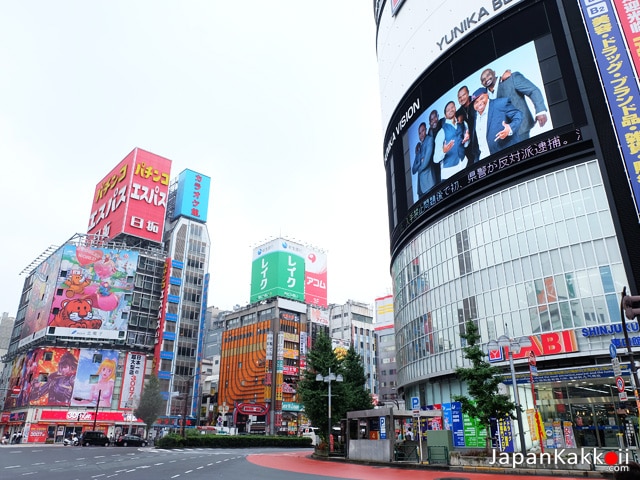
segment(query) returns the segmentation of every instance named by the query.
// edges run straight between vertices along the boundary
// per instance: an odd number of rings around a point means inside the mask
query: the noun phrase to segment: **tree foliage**
[[[351,345],[342,363],[344,382],[346,387],[345,395],[346,411],[364,410],[373,408],[372,398],[369,392],[364,387],[368,381],[364,372],[363,363],[361,357]]]
[[[513,417],[512,413],[516,407],[515,403],[511,401],[509,396],[498,393],[498,386],[501,381],[500,374],[501,370],[488,362],[487,355],[479,346],[480,337],[477,325],[472,321],[467,321],[466,326],[466,332],[460,336],[467,341],[467,346],[463,348],[464,356],[473,365],[469,368],[458,367],[455,372],[461,380],[465,382],[471,399],[465,396],[453,396],[454,400],[460,402],[462,406],[462,412],[478,420],[480,424],[489,432],[491,419],[496,418]]]
[[[366,378],[361,359],[352,346],[344,357],[338,358],[332,349],[331,340],[326,334],[320,333],[316,338],[314,343],[307,356],[307,365],[298,384],[297,389],[300,401],[304,406],[306,416],[310,419],[312,425],[318,427],[320,436],[326,440],[329,428],[328,421],[328,383],[315,380],[318,373],[325,377],[330,373],[343,376],[343,382],[331,381],[331,418],[334,425],[346,416],[347,411],[372,408],[371,397],[365,388]]]
[[[153,374],[147,381],[142,393],[139,406],[135,409],[134,413],[137,417],[142,419],[149,429],[162,412],[164,405],[164,400],[161,395],[160,390],[160,386],[158,378]]]

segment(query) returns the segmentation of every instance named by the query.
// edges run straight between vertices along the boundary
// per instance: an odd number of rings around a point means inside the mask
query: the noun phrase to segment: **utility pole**
[[[635,399],[638,410],[640,413],[640,399],[638,393],[638,388],[639,384],[638,379],[637,369],[628,335],[625,318],[631,320],[635,319],[640,313],[640,307],[634,307],[640,303],[640,296],[630,296],[626,295],[626,287],[624,287],[622,292],[621,309],[621,314],[622,328],[630,364],[632,375]]]
[[[96,426],[98,414],[99,405],[100,405],[101,394],[101,390],[99,390],[96,406],[94,414],[93,425],[92,430],[94,431],[96,430]]]

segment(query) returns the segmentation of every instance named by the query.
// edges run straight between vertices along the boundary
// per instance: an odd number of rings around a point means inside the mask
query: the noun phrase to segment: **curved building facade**
[[[491,361],[505,369],[505,383],[513,395],[507,351],[487,349],[488,342],[504,335],[514,338],[528,337],[532,346],[513,354],[522,409],[539,410],[549,448],[571,446],[560,434],[570,432],[576,446],[620,447],[619,436],[627,446],[637,446],[637,409],[621,318],[621,292],[637,293],[639,265],[634,254],[640,233],[638,222],[638,151],[635,145],[636,106],[640,100],[637,73],[640,57],[635,51],[631,7],[624,1],[524,0],[448,1],[422,2],[407,0],[395,2],[374,2],[384,130],[383,156],[387,179],[399,390],[406,400],[418,397],[421,406],[450,405],[453,396],[467,393],[455,374],[456,367],[470,365],[463,357],[463,338],[466,321],[476,322]],[[630,345],[640,345],[636,319],[626,321]],[[527,441],[537,440],[537,432],[525,422]],[[529,358],[536,359],[537,376],[530,375]],[[616,385],[616,377],[624,378],[624,389]],[[612,362],[611,345],[616,345],[617,357]]]

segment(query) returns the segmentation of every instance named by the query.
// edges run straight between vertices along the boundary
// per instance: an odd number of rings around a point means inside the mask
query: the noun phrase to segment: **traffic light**
[[[632,320],[637,316],[640,315],[640,296],[625,296],[622,301],[622,305],[625,311],[625,315],[627,319]]]

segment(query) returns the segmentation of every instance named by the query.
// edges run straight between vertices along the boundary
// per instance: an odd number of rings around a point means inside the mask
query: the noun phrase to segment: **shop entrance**
[[[635,400],[630,394],[628,402],[618,402],[618,391],[609,379],[595,379],[589,382],[568,382],[564,385],[536,384],[538,395],[538,406],[545,425],[562,422],[572,428],[577,448],[636,448],[638,444],[638,413]],[[547,445],[552,449],[553,439],[547,438]]]

